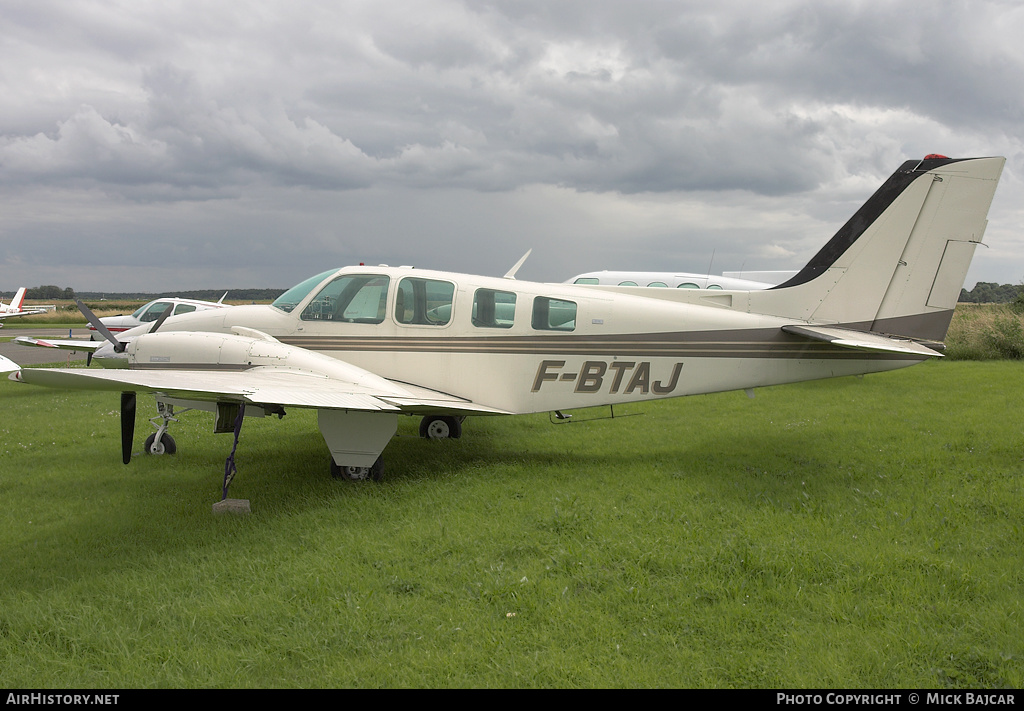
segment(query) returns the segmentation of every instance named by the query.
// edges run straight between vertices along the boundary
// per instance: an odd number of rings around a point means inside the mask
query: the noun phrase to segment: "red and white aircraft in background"
[[[46,309],[36,308],[27,310],[23,308],[26,291],[26,287],[20,287],[16,293],[10,304],[6,305],[0,302],[0,328],[2,328],[2,320],[8,318],[25,316],[35,314],[45,313]]]

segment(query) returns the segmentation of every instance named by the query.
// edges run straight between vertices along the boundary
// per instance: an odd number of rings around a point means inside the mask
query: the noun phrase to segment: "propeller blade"
[[[107,340],[113,344],[115,352],[120,353],[124,351],[124,344],[120,343],[99,319],[77,296],[74,300],[83,314],[98,332]]]
[[[173,304],[164,310],[149,331],[149,333],[153,333],[157,331],[164,322],[171,314],[174,309]]]
[[[121,428],[122,450],[122,459],[124,464],[128,464],[131,459],[133,441],[136,417],[136,392],[121,392]]]

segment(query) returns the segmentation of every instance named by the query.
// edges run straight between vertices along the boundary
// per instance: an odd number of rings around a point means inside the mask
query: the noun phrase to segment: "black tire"
[[[176,454],[176,444],[174,440],[166,431],[161,437],[160,444],[154,452],[153,447],[156,440],[156,433],[150,434],[145,441],[144,446],[144,453],[157,455],[168,454]]]
[[[448,438],[457,439],[461,437],[462,431],[461,418],[457,418],[448,416],[427,416],[422,419],[420,424],[419,433],[422,438],[439,440]]]
[[[339,466],[331,457],[330,464],[330,473],[333,478],[351,481],[363,481],[368,480],[379,481],[382,479],[384,470],[383,458],[381,454],[374,463],[372,467],[359,467]]]

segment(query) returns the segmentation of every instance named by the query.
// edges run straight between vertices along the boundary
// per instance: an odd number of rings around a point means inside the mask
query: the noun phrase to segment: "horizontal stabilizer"
[[[892,352],[930,357],[942,357],[942,353],[914,341],[872,332],[867,332],[835,327],[786,325],[782,327],[783,332],[854,349],[871,351]]]

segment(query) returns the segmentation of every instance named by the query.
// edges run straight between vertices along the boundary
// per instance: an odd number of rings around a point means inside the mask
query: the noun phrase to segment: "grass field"
[[[0,381],[4,415],[0,429],[0,688],[268,687],[518,687],[1021,688],[1024,684],[1024,430],[1020,409],[1024,364],[944,361],[892,373],[757,390],[755,400],[734,392],[633,406],[629,417],[553,426],[546,416],[467,419],[464,438],[434,443],[416,438],[416,420],[404,420],[386,453],[386,480],[378,484],[334,481],[327,476],[327,452],[310,411],[244,425],[231,495],[252,500],[251,516],[212,516],[231,437],[213,435],[207,414],[186,412],[174,430],[179,454],[120,463],[117,394],[65,393]],[[136,450],[149,427],[140,416]]]

